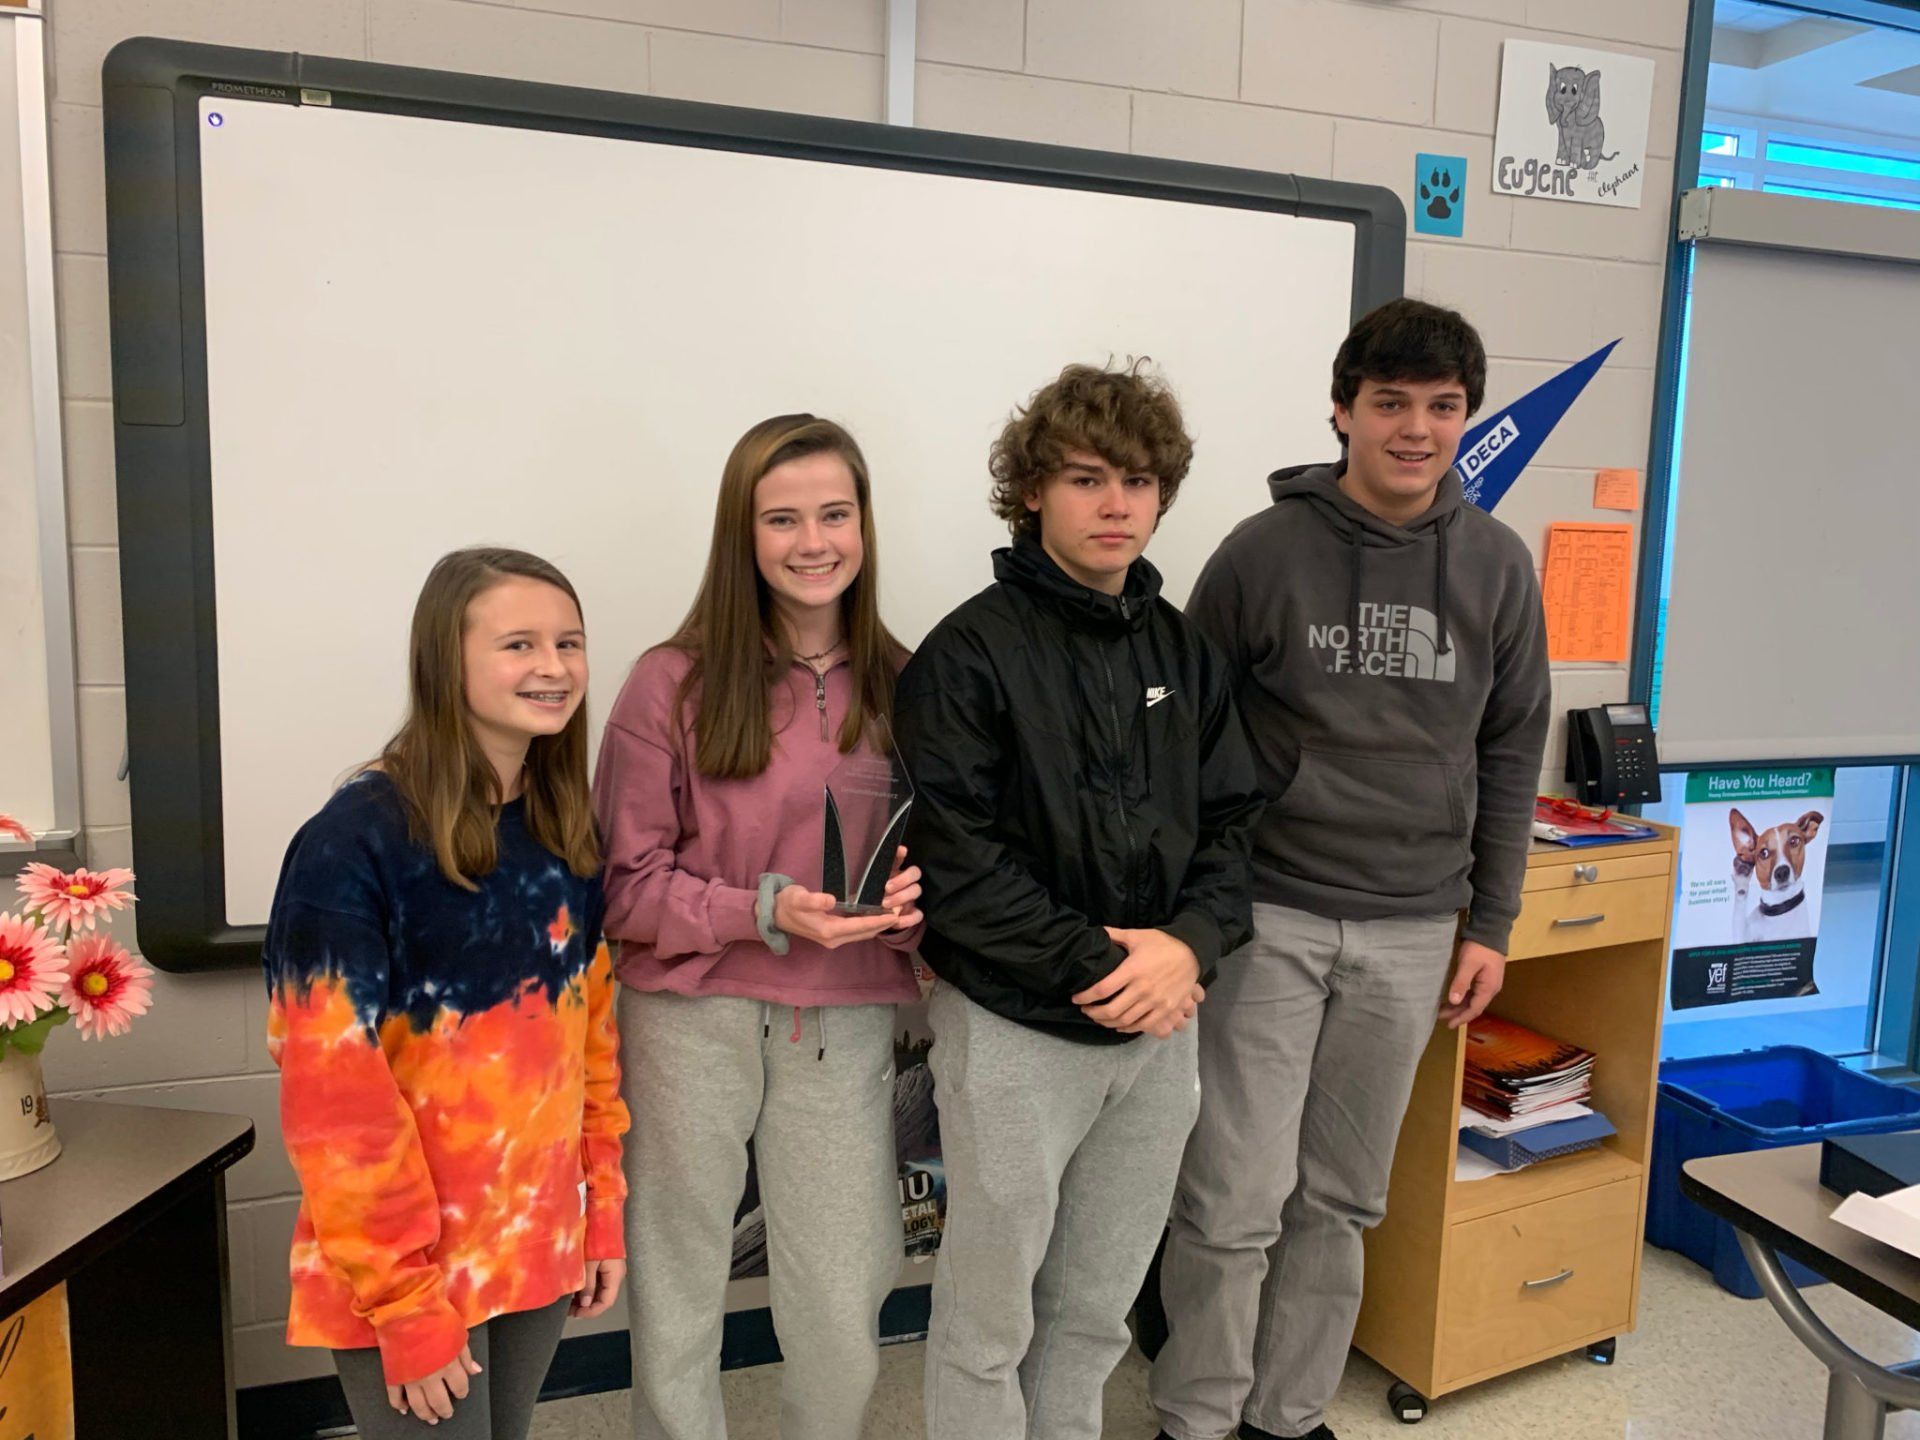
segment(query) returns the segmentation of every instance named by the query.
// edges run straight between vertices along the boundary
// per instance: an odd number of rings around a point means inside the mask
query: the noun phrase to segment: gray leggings
[[[432,1426],[414,1414],[401,1415],[389,1405],[378,1348],[334,1350],[333,1354],[347,1402],[361,1440],[417,1440],[430,1434],[438,1440],[525,1440],[542,1385],[561,1336],[573,1295],[569,1294],[541,1309],[500,1315],[469,1330],[469,1346],[483,1373],[471,1378],[468,1398],[454,1401],[452,1417]]]

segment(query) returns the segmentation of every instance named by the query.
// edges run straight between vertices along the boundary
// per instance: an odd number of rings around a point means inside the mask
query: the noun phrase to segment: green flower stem
[[[41,1052],[52,1029],[69,1021],[70,1015],[65,1007],[56,1004],[50,1011],[25,1024],[9,1029],[0,1030],[0,1050],[13,1049],[29,1055],[37,1055]]]

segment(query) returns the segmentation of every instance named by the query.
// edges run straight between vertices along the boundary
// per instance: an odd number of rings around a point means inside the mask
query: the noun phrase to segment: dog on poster
[[[1733,939],[1737,942],[1770,941],[1812,938],[1812,914],[1805,888],[1805,867],[1809,849],[1825,820],[1821,812],[1809,810],[1795,820],[1760,829],[1736,808],[1729,813],[1733,852]]]

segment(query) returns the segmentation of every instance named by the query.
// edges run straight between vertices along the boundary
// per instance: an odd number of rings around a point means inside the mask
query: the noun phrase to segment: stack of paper
[[[1594,811],[1542,796],[1537,799],[1532,829],[1535,838],[1568,847],[1581,847],[1631,842],[1655,838],[1658,833],[1653,827],[1608,811]]]
[[[1913,1186],[1877,1198],[1859,1191],[1845,1198],[1832,1213],[1833,1219],[1873,1238],[1915,1256],[1920,1256],[1920,1186]]]
[[[1509,1120],[1538,1114],[1569,1102],[1583,1102],[1590,1096],[1594,1053],[1493,1015],[1484,1015],[1468,1025],[1463,1104],[1494,1120]]]
[[[1615,1132],[1611,1124],[1588,1106],[1595,1058],[1592,1052],[1495,1016],[1484,1016],[1469,1025],[1456,1179],[1478,1179],[1593,1147]]]

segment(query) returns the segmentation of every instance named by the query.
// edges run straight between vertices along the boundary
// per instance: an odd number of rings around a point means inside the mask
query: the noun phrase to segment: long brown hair
[[[471,877],[489,874],[498,861],[496,827],[503,796],[496,770],[482,750],[469,719],[462,651],[470,603],[493,586],[514,575],[540,581],[560,589],[580,608],[576,590],[557,568],[533,554],[505,548],[475,547],[446,554],[433,566],[416,603],[409,640],[409,709],[405,720],[374,764],[390,778],[406,807],[414,840],[432,847],[444,877],[467,890],[478,889]],[[527,756],[524,789],[526,827],[533,838],[583,878],[598,872],[600,857],[587,778],[587,710],[583,700],[560,734],[532,737]]]
[[[696,769],[713,778],[745,778],[763,773],[771,758],[773,735],[772,686],[795,662],[794,652],[757,565],[754,528],[756,485],[781,463],[828,452],[844,460],[854,480],[863,552],[861,570],[840,597],[843,629],[849,649],[855,700],[840,730],[838,745],[843,754],[857,749],[871,725],[884,731],[891,723],[895,673],[905,652],[879,619],[877,550],[867,463],[852,435],[836,423],[804,413],[771,417],[751,427],[734,446],[722,472],[708,564],[696,600],[676,633],[664,645],[687,652],[694,660],[678,692],[678,707],[699,692],[694,724]]]

